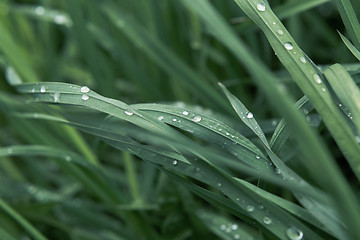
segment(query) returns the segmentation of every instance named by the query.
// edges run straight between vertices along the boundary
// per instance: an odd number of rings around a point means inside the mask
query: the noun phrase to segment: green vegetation
[[[108,240],[134,239],[167,240],[204,239],[291,239],[327,239],[359,240],[360,212],[359,186],[360,174],[360,46],[359,1],[345,0],[234,0],[145,0],[135,1],[91,0],[31,1],[0,0],[0,68],[2,72],[0,86],[0,239],[69,240],[103,239]]]

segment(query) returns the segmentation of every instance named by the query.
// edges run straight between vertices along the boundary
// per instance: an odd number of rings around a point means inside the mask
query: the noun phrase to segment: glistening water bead
[[[264,224],[268,225],[272,223],[272,220],[268,217],[264,217],[263,220]]]
[[[41,93],[45,93],[46,91],[46,87],[45,86],[41,86],[40,91]]]
[[[60,97],[60,93],[59,92],[55,92],[53,98],[54,98],[54,102],[56,103],[59,102]]]
[[[260,12],[264,12],[266,10],[266,6],[262,3],[258,3],[256,7],[257,7],[257,8]]]
[[[82,100],[87,101],[89,98],[89,96],[85,94],[83,94],[81,98]]]
[[[183,111],[182,114],[186,116],[190,114],[189,113],[188,111]]]
[[[285,49],[289,51],[293,49],[293,47],[292,43],[288,42],[287,41],[284,45]]]
[[[199,116],[195,116],[193,119],[194,122],[199,122],[203,119]]]
[[[252,112],[248,112],[247,114],[246,112],[246,116],[248,119],[252,119],[253,117],[253,113]]]
[[[315,73],[313,76],[313,78],[317,84],[321,84],[322,82],[322,81],[319,75]]]
[[[277,32],[281,37],[284,33],[281,29],[278,29]]]
[[[306,63],[306,61],[305,57],[302,56],[299,58],[302,63]]]
[[[129,108],[128,110],[127,108],[124,112],[126,115],[131,116],[135,113],[131,110]]]
[[[291,240],[299,240],[303,239],[303,232],[300,230],[294,227],[291,227],[286,230],[286,236]]]
[[[173,166],[176,166],[178,162],[177,160],[173,160],[172,162]]]
[[[82,86],[80,90],[81,93],[87,93],[91,90],[86,86]]]

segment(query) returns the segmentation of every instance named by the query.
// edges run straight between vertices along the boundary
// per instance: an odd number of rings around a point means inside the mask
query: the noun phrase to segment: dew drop
[[[173,166],[176,166],[178,162],[177,160],[173,160],[172,162]]]
[[[8,148],[7,151],[8,154],[12,154],[13,152],[14,151],[10,148]]]
[[[220,187],[223,185],[220,183],[218,183],[217,186]]]
[[[131,110],[129,108],[128,110],[127,108],[124,112],[126,115],[131,116],[135,113]],[[176,119],[175,118],[175,120],[176,120]]]
[[[189,113],[188,111],[183,111],[182,114],[186,116],[190,114]]]
[[[254,206],[250,205],[249,204],[246,208],[247,211],[249,212],[253,212],[254,210]]]
[[[46,87],[45,86],[41,86],[40,91],[41,93],[45,93],[46,91]]]
[[[294,227],[291,227],[287,229],[286,232],[287,237],[291,240],[299,240],[303,239],[303,232],[300,230]]]
[[[272,222],[271,218],[267,217],[264,217],[263,220],[264,224],[268,225],[272,223]]]
[[[87,93],[91,90],[86,86],[82,86],[80,90],[82,94],[83,93]]]
[[[161,121],[165,118],[163,116],[159,116],[157,119],[160,121]]]
[[[260,12],[264,12],[266,10],[266,6],[262,3],[258,3],[256,7],[257,7],[257,8]]]
[[[238,225],[236,224],[232,224],[231,227],[232,231],[233,229],[234,231],[238,229]]]
[[[220,229],[224,231],[225,229],[226,231],[226,225],[224,224],[223,223],[220,227]]]
[[[248,119],[252,119],[253,117],[253,113],[249,112],[247,114],[246,112],[246,116]]]
[[[64,15],[60,14],[56,15],[54,18],[54,22],[57,24],[61,24],[59,25],[67,23],[67,19]]]
[[[277,169],[276,167],[275,172],[277,175],[281,174],[281,171],[278,167]]]
[[[176,122],[178,120],[175,118],[171,120],[174,122]]]
[[[273,25],[276,25],[276,22],[273,22]]]
[[[277,120],[272,120],[272,126],[275,126],[273,127],[277,126],[278,123]]]
[[[299,58],[302,63],[306,63],[307,62],[305,58],[305,57],[302,56]]]
[[[326,89],[324,88],[321,89],[323,90],[321,91],[326,92]]]
[[[35,88],[34,87],[31,91],[33,94],[35,92]]]
[[[59,92],[55,92],[53,98],[54,98],[54,102],[56,103],[59,102],[60,97],[60,93]]]
[[[199,122],[203,119],[199,116],[195,116],[193,119],[194,122]]]
[[[85,94],[83,94],[81,98],[82,100],[87,101],[89,98],[89,96]]]
[[[260,156],[258,155],[256,155],[256,159],[260,159]]]
[[[40,6],[37,6],[35,9],[35,14],[39,15],[43,15],[45,12],[45,11],[44,7]]]
[[[228,132],[224,133],[228,136],[230,135]]]
[[[322,81],[319,75],[315,73],[313,76],[313,78],[317,84],[321,84],[322,82]]]
[[[293,49],[293,47],[292,43],[288,42],[287,41],[284,45],[285,49],[289,51]]]
[[[240,239],[240,235],[239,234],[235,234],[234,237],[234,239]]]
[[[281,37],[284,33],[281,29],[278,29],[277,32]]]
[[[66,156],[65,159],[65,160],[69,162],[73,159],[69,156]]]
[[[356,136],[355,138],[358,143],[360,144],[360,136]]]

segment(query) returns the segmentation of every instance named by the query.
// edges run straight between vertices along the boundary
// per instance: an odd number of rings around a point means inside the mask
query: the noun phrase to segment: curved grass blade
[[[333,159],[319,139],[309,128],[299,113],[296,113],[289,102],[289,97],[283,93],[275,86],[276,80],[270,71],[262,65],[259,60],[254,58],[242,43],[214,10],[209,5],[207,1],[185,1],[186,5],[195,10],[209,28],[215,37],[231,50],[238,60],[242,62],[262,88],[269,100],[277,110],[283,113],[287,121],[292,128],[297,130],[295,135],[304,154],[306,162],[305,165],[319,183],[332,194],[335,201],[343,204],[338,204],[339,212],[348,226],[352,235],[356,237],[357,225],[360,225],[360,218],[359,214],[360,210],[358,202],[352,191],[336,166]],[[359,148],[359,146],[354,147],[355,141],[350,146],[348,145],[352,138],[352,134],[348,125],[341,119],[339,110],[333,103],[330,95],[322,82],[318,81],[318,73],[308,61],[281,23],[271,10],[269,6],[262,3],[245,0],[236,0],[236,2],[242,9],[264,32],[281,61],[321,115],[347,159],[358,161],[360,154],[350,156],[346,153],[348,148]],[[322,169],[327,172],[326,176],[333,176],[330,178],[326,178],[318,174],[317,169]],[[259,11],[257,4],[260,9],[266,11]],[[313,161],[314,157],[318,161]]]
[[[20,225],[36,240],[46,240],[47,238],[40,232],[30,223],[18,213],[9,205],[4,201],[0,198],[0,208],[5,212],[11,217]]]
[[[336,94],[340,101],[342,105],[350,110],[347,116],[353,123],[356,127],[357,131],[354,135],[355,140],[360,144],[360,136],[357,135],[360,134],[360,90],[346,70],[339,64],[335,64],[325,69],[324,73],[330,85]],[[354,171],[360,171],[356,162],[350,162]]]
[[[346,37],[338,31],[338,33],[340,36],[342,40],[347,47],[356,58],[360,61],[360,52]]]

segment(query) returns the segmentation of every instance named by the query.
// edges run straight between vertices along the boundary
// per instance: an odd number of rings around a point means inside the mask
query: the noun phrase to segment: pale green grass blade
[[[249,231],[248,227],[243,226],[233,222],[226,218],[217,214],[204,210],[199,210],[197,214],[197,215],[204,223],[208,228],[208,229],[214,233],[222,239],[228,240],[241,239],[241,238],[248,239],[258,239],[259,236],[255,235],[254,231]]]
[[[46,240],[47,238],[40,232],[30,223],[18,213],[9,205],[0,198],[0,208],[5,212],[11,217],[29,233],[35,240]]]
[[[256,59],[248,51],[219,17],[208,5],[206,1],[199,2],[185,1],[187,5],[197,10],[203,20],[209,27],[214,36],[224,43],[233,53],[247,68],[258,82],[264,92],[267,94],[268,98],[279,111],[283,113],[288,122],[294,129],[298,129],[295,136],[299,139],[299,144],[303,151],[307,160],[305,164],[315,178],[331,192],[334,199],[342,198],[339,202],[349,201],[351,206],[343,204],[338,205],[343,218],[351,228],[354,235],[355,233],[355,222],[359,222],[360,218],[354,208],[358,209],[359,206],[357,201],[343,177],[334,164],[334,161],[329,153],[309,129],[305,122],[293,109],[287,98],[273,85],[276,81],[270,72]],[[265,4],[265,11],[258,10],[257,4],[247,1],[236,1],[245,12],[265,33],[280,59],[306,94],[317,109],[322,109],[321,114],[328,126],[329,122],[333,127],[328,128],[336,132],[335,138],[345,153],[345,149],[349,147],[347,141],[342,143],[342,140],[347,139],[344,134],[351,138],[351,131],[345,122],[340,124],[334,121],[334,115],[340,115],[340,112],[330,99],[330,95],[325,89],[323,84],[319,84],[314,81],[314,77],[317,73],[307,61],[302,58],[301,53],[281,23],[272,12]],[[334,178],[326,179],[319,175],[315,169],[322,169],[328,172]],[[347,159],[357,159],[360,155],[352,156],[347,155]],[[259,9],[263,10],[263,5],[259,5]],[[312,161],[315,158],[319,160],[316,162]],[[345,129],[338,129],[340,125]],[[329,108],[329,112],[323,110]],[[329,180],[333,182],[330,185]],[[322,97],[326,98],[325,102]],[[280,35],[278,30],[281,30]]]
[[[340,103],[350,111],[347,116],[353,123],[356,127],[357,131],[354,135],[355,140],[360,144],[360,136],[357,134],[360,134],[360,92],[359,88],[345,69],[339,64],[335,64],[324,70],[324,73],[332,88],[336,94],[340,101]],[[359,167],[355,165],[353,168]],[[354,171],[358,171],[358,168]]]
[[[339,32],[338,32],[341,38],[347,47],[356,58],[360,61],[360,51],[357,49],[355,47],[344,35]]]
[[[334,0],[342,19],[349,34],[351,39],[358,50],[360,49],[360,25],[353,7],[350,0]]]
[[[234,109],[238,115],[241,120],[259,137],[264,146],[267,153],[276,167],[276,173],[284,179],[291,182],[296,185],[301,185],[308,188],[310,192],[313,191],[312,186],[306,182],[299,176],[284,164],[271,149],[269,144],[262,130],[255,119],[252,113],[248,111],[241,101],[239,100],[233,95],[220,83],[218,83],[228,98]],[[342,228],[341,222],[338,217],[334,212],[333,208],[322,202],[317,201],[305,195],[294,192],[294,194],[300,203],[309,210],[311,210],[311,213],[325,225],[328,226],[332,226],[328,229],[335,235],[341,233],[342,237],[344,237],[345,229]]]
[[[183,174],[193,177],[221,191],[238,204],[242,211],[246,213],[246,206],[243,202],[253,205],[262,205],[270,212],[258,211],[251,212],[250,216],[258,221],[265,228],[282,239],[286,239],[286,231],[290,226],[296,226],[313,239],[318,239],[318,236],[300,222],[295,219],[275,205],[262,201],[258,201],[259,196],[250,191],[232,179],[232,177],[211,163],[213,158],[226,159],[226,157],[210,151],[205,147],[196,146],[196,144],[189,142],[190,153],[194,152],[199,157],[204,160],[197,160],[191,157],[184,159],[179,158],[180,155],[173,153],[168,156],[162,151],[156,153],[156,149],[143,147],[133,140],[115,135],[113,140],[109,139],[105,141],[112,146],[121,150],[127,150],[143,159],[147,160],[156,164],[160,164],[174,170],[183,172]],[[186,141],[186,139],[172,131],[160,121],[155,121],[144,113],[137,110],[133,107],[129,106],[122,102],[102,97],[94,92],[86,89],[86,93],[82,93],[83,89],[75,85],[55,83],[43,83],[42,86],[36,85],[20,85],[17,87],[20,91],[36,94],[38,101],[53,102],[53,94],[56,92],[61,93],[58,102],[86,106],[106,112],[144,128],[150,130],[156,134],[167,136],[171,136],[171,139],[179,138],[179,140]],[[194,172],[198,172],[196,168],[200,169],[199,175],[194,176]],[[45,94],[39,90],[46,88]],[[177,112],[179,116],[183,112]],[[236,199],[242,199],[241,203]],[[174,146],[181,150],[178,145]],[[187,161],[191,162],[190,166]],[[34,91],[31,90],[35,87]]]

